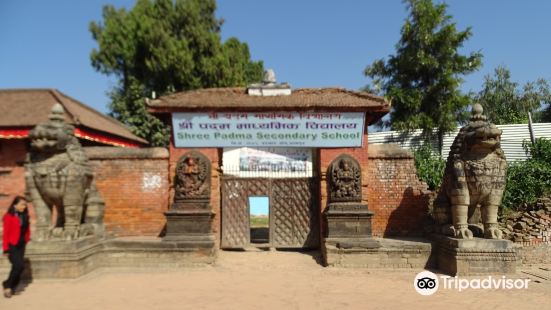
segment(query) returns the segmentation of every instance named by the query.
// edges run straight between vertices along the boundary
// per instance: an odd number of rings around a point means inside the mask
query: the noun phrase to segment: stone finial
[[[483,106],[477,103],[472,106],[471,113],[472,115],[470,120],[473,121],[486,121],[487,119],[488,118],[484,115],[483,114]]]
[[[268,69],[264,72],[263,83],[266,84],[275,84],[276,82],[276,78],[275,73],[273,69]]]
[[[247,89],[248,95],[255,96],[272,96],[287,95],[291,95],[291,89],[289,84],[285,83],[277,83],[274,71],[273,69],[269,69],[264,72],[263,80],[259,83],[254,83],[249,85]]]
[[[63,122],[64,120],[64,110],[63,106],[59,103],[55,103],[52,108],[50,113],[48,117],[49,120],[55,122]]]

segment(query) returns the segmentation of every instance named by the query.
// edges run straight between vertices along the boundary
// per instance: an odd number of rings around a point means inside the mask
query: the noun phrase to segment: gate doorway
[[[269,196],[253,196],[248,199],[249,210],[250,236],[251,243],[258,246],[269,245],[269,203]]]
[[[313,249],[319,247],[319,208],[317,202],[317,193],[318,183],[316,177],[298,178],[245,178],[221,175],[221,192],[222,200],[221,211],[222,215],[221,234],[221,248],[228,249],[240,249],[251,246],[304,249]],[[263,230],[254,229],[251,224],[251,201],[255,198],[263,198],[268,205],[267,228]]]

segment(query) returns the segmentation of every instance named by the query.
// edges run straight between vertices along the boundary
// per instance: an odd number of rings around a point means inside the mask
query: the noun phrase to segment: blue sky
[[[224,39],[234,36],[248,43],[254,60],[264,60],[266,68],[274,68],[279,81],[287,81],[294,87],[315,87],[338,86],[356,90],[368,83],[362,72],[365,66],[378,59],[393,53],[406,13],[403,3],[399,0],[358,0],[340,1],[318,0],[219,0],[217,15],[226,20],[221,32]],[[95,44],[88,30],[88,22],[101,20],[102,5],[112,4],[118,7],[132,7],[134,0],[109,1],[103,0],[76,1],[72,0],[0,0],[0,88],[56,88],[103,112],[107,112],[108,98],[105,93],[116,83],[114,79],[96,72],[90,64],[89,55]],[[461,30],[470,25],[473,30],[473,36],[462,49],[467,52],[481,50],[484,55],[483,67],[480,71],[465,77],[464,90],[480,90],[484,75],[492,72],[497,65],[505,65],[511,70],[513,79],[522,83],[542,77],[551,81],[551,1],[535,0],[477,0],[448,0],[449,10]]]
[[[253,215],[269,215],[269,198],[265,196],[259,197],[261,196],[250,196],[249,199],[250,214]]]

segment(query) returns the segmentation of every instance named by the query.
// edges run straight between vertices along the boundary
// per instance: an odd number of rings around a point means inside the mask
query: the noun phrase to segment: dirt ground
[[[551,299],[551,281],[533,277],[527,290],[478,290],[472,289],[463,291],[439,289],[433,296],[421,296],[413,288],[414,276],[422,270],[380,270],[325,268],[318,264],[318,253],[308,253],[270,251],[225,252],[220,250],[218,263],[214,266],[172,270],[132,269],[101,269],[75,280],[35,280],[27,285],[21,293],[9,299],[0,297],[0,309],[54,309],[58,310],[113,309],[285,309],[437,309],[432,307],[443,307],[447,309],[548,309]],[[528,278],[527,274],[519,273],[515,278]],[[1,278],[6,278],[6,273],[0,273]]]

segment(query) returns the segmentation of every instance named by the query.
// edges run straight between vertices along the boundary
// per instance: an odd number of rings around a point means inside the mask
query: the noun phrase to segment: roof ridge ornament
[[[275,73],[273,69],[268,69],[264,71],[263,79],[261,83],[256,83],[250,84],[247,88],[247,93],[252,96],[272,96],[291,95],[291,88],[289,84],[285,82],[283,83],[277,83],[276,77]]]
[[[276,78],[275,73],[273,69],[268,69],[264,71],[263,82],[266,85],[271,85],[276,84]]]

